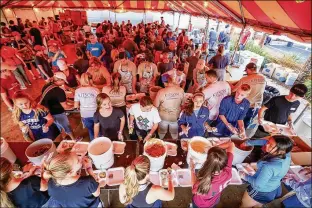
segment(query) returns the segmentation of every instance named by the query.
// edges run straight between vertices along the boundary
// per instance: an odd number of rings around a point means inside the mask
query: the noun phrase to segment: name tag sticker
[[[289,110],[293,110],[291,111],[296,110],[296,108],[292,108]]]
[[[244,107],[240,107],[241,110],[244,110]]]
[[[100,49],[98,48],[91,48],[92,51],[98,51]]]
[[[205,115],[200,115],[200,118],[205,118],[207,116]]]

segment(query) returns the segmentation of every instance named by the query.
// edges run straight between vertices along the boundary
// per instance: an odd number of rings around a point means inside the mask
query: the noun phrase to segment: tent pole
[[[209,36],[209,31],[208,33],[209,27],[209,17],[207,17],[206,22],[206,24],[204,34],[205,34],[204,38],[205,42],[208,40]]]
[[[9,22],[3,10],[3,8],[1,8],[1,11],[7,23],[8,25],[9,23]]]
[[[191,17],[192,17],[190,13],[189,23],[188,27],[188,31],[191,32],[190,30],[191,22]]]
[[[37,22],[38,23],[39,23],[38,18],[34,9],[34,7],[32,7],[32,9],[36,18]]]
[[[177,28],[179,29],[180,21],[181,13],[179,13],[178,24]]]
[[[172,30],[174,30],[174,26],[175,26],[174,22],[174,18],[175,12],[173,10],[173,19]]]
[[[234,49],[234,52],[231,58],[230,64],[231,63],[232,65],[234,57],[238,49],[239,43],[243,33],[245,29],[246,25],[243,25],[243,27],[240,33],[238,40]]]

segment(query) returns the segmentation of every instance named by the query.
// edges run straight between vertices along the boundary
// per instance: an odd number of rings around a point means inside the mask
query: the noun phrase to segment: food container
[[[160,181],[159,174],[158,172],[150,172],[149,175],[150,182],[154,184],[155,185],[160,185]]]
[[[180,169],[176,170],[176,171],[178,183],[181,187],[191,187],[192,185],[192,174],[190,169]]]
[[[159,174],[160,186],[164,187],[168,187],[168,174],[169,174],[167,169],[163,169],[159,171]],[[171,172],[172,176],[173,186],[176,187],[178,186],[177,176],[175,171],[174,170],[170,170],[173,172]]]
[[[52,152],[54,156],[56,153],[56,149],[55,145],[51,139],[44,138],[46,139],[41,139],[34,142],[28,146],[25,152],[25,154],[29,160],[31,162],[35,165],[40,166],[41,164],[41,162],[44,156],[48,155]]]
[[[59,153],[61,153],[65,151],[71,151],[74,146],[76,142],[77,141],[71,140],[64,140],[62,141],[61,141],[56,150]]]
[[[181,145],[181,148],[185,151],[189,150],[188,149],[188,144],[190,140],[191,139],[181,139],[181,143],[180,141]]]
[[[85,156],[87,154],[88,150],[89,142],[76,142],[71,151],[76,153],[77,155],[81,156]]]
[[[232,168],[232,176],[231,180],[229,184],[232,185],[241,185],[242,183],[242,181],[239,175],[237,170],[234,168]]]
[[[256,172],[254,168],[253,168],[251,164],[246,163],[242,163],[240,164],[236,164],[236,166],[239,171],[243,171],[245,173],[249,175],[254,175]]]
[[[252,146],[246,147],[246,149],[242,149],[238,146],[241,145],[236,143],[235,144],[233,155],[234,156],[233,158],[233,162],[232,164],[234,165],[242,163],[245,159],[252,151],[254,147]]]
[[[123,154],[125,150],[126,144],[125,142],[115,141],[111,142],[113,143],[113,150],[114,154],[119,154],[119,155]]]
[[[88,154],[92,160],[94,164],[97,169],[102,170],[109,168],[114,164],[114,160],[113,145],[110,139],[106,137],[98,137],[100,138],[95,138],[95,139],[91,141],[88,147]]]
[[[177,147],[179,147],[175,144],[170,142],[165,142],[167,149],[167,155],[170,156],[176,156],[177,154]]]
[[[18,179],[23,177],[24,173],[21,171],[12,171],[14,178]]]
[[[93,171],[96,176],[97,176],[98,180],[99,183],[103,181],[106,181],[107,179],[107,171],[105,170],[95,170]]]
[[[150,169],[150,171],[158,172],[162,167],[163,168],[165,160],[167,153],[167,147],[164,141],[163,141],[159,139],[152,139],[148,141],[147,141],[144,146],[144,151],[143,155],[145,155],[149,158],[151,166]]]
[[[9,145],[4,138],[1,137],[0,139],[1,147],[1,157],[3,157],[9,160],[12,164],[15,163],[16,159],[16,156],[12,150],[9,146]]]
[[[276,126],[278,129],[280,133],[281,134],[287,136],[296,136],[296,134],[294,130],[295,129],[293,129],[290,127],[286,125],[276,124]]]
[[[228,137],[216,138],[218,137],[211,137],[213,138],[209,138],[213,145],[213,146],[217,146],[221,144],[229,142],[231,139]]]
[[[212,143],[210,141],[203,137],[196,136],[191,139],[191,140],[188,144],[187,162],[190,166],[190,158],[192,158],[195,165],[195,169],[200,169],[206,160],[207,158],[207,154],[208,150],[212,147]]]
[[[124,175],[125,169],[122,167],[118,167],[116,168],[112,168],[107,170],[107,185],[112,186],[121,185],[119,184],[123,183],[124,179]]]
[[[290,166],[290,168],[288,172],[288,173],[293,174],[294,174],[295,178],[298,182],[304,182],[310,178],[309,176],[305,175],[306,174],[299,172],[304,168],[301,166]]]

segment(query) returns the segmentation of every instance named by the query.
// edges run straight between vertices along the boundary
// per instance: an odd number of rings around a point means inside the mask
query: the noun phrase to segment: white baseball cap
[[[65,60],[61,59],[60,59],[58,60],[57,61],[57,65],[61,71],[63,71],[68,68],[66,63]]]
[[[66,79],[66,75],[62,72],[55,72],[54,75],[55,78],[61,79],[65,81],[65,83],[68,83]]]

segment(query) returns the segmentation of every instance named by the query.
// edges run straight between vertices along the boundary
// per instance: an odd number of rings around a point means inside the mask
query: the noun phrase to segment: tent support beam
[[[245,29],[246,25],[243,25],[243,27],[241,31],[238,39],[234,49],[234,52],[230,60],[230,64],[233,64],[234,57],[238,49],[238,48],[240,41],[240,40]]]
[[[205,34],[204,40],[206,41],[204,42],[207,42],[209,37],[209,31],[208,33],[209,27],[209,19],[207,16],[206,22],[205,31],[204,35]]]
[[[209,1],[218,7],[223,11],[228,14],[232,17],[237,21],[240,23],[242,23],[242,20],[238,17],[232,12],[225,7],[220,3],[217,1]]]
[[[1,8],[2,13],[7,23],[8,25],[9,23],[9,22],[3,10],[3,8]]]
[[[5,3],[5,4],[1,6],[1,9],[7,6],[12,3],[13,3],[14,0],[9,0],[9,1]]]
[[[178,24],[177,28],[179,29],[180,21],[181,13],[179,13]]]
[[[247,23],[245,21],[243,8],[241,0],[238,0],[239,4],[242,17],[243,24],[245,25]]]

